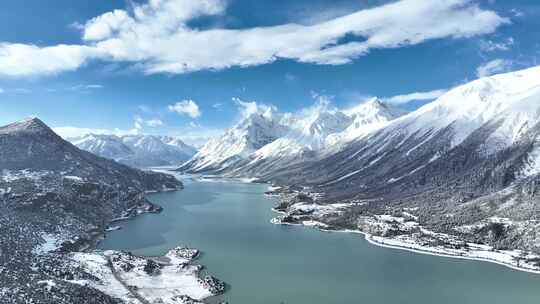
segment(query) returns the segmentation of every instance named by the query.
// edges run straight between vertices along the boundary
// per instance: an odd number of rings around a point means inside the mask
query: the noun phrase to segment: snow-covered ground
[[[54,251],[55,250],[59,248],[62,242],[59,238],[59,234],[49,234],[45,233],[41,235],[43,242],[41,243],[32,250],[32,254],[33,253],[37,255],[43,254]]]
[[[97,281],[91,280],[76,280],[71,282],[83,285],[88,285],[110,295],[121,299],[130,304],[140,303],[138,296],[152,303],[186,303],[190,300],[200,301],[213,295],[211,288],[199,276],[199,272],[203,267],[189,263],[199,254],[197,250],[179,247],[172,250],[164,257],[155,259],[135,256],[125,252],[111,251],[84,253],[70,253],[70,260],[77,266],[81,266],[84,270],[99,279]]]

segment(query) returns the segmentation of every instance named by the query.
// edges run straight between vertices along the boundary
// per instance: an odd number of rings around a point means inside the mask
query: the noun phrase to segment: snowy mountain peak
[[[38,118],[30,118],[25,120],[24,120],[10,124],[0,128],[0,133],[17,133],[22,132],[26,133],[45,134],[52,134],[56,135],[53,130],[48,127],[45,123]]]
[[[519,139],[521,135],[540,121],[540,66],[519,71],[482,78],[461,86],[454,88],[433,102],[421,108],[404,119],[409,124],[408,128],[409,132],[424,131],[420,133],[436,130],[440,130],[451,125],[454,132],[453,146],[459,144],[476,129],[489,122],[496,122],[501,123],[491,136],[491,140],[497,143],[499,147],[505,147]]]
[[[407,112],[375,97],[350,109],[344,111],[344,113],[356,120],[355,123],[366,124],[379,122],[383,122],[395,119],[406,114]]]
[[[343,132],[335,133],[328,137],[326,143],[330,146],[348,142],[372,131],[379,128],[383,127],[392,121],[407,114],[406,111],[392,105],[375,97],[354,107],[344,111],[343,112],[350,117],[352,121],[349,125]]]
[[[403,115],[405,112],[378,100],[374,99],[350,110],[343,111],[333,107],[326,103],[319,103],[299,113],[278,113],[271,108],[264,112],[253,113],[228,130],[222,137],[209,141],[194,158],[182,166],[180,170],[195,172],[223,170],[241,160],[250,160],[250,164],[270,159],[288,159],[310,152],[319,151],[334,143],[339,139],[353,137],[355,130],[365,125],[389,121]]]
[[[225,132],[225,134],[218,138],[210,140],[190,161],[182,166],[194,170],[204,170],[210,168],[214,168],[231,157],[247,157],[252,153],[282,136],[288,132],[288,128],[279,122],[279,117],[272,111],[267,111],[263,113],[253,113]]]

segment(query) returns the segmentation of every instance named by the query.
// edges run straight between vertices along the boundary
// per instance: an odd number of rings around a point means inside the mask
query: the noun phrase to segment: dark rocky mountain
[[[182,184],[171,176],[159,173],[143,172],[81,150],[58,136],[39,119],[32,119],[0,127],[0,303],[118,303],[119,301],[96,290],[62,280],[88,276],[79,269],[63,263],[62,252],[81,250],[93,246],[94,241],[101,236],[111,221],[116,218],[128,218],[143,212],[157,212],[161,209],[145,199],[144,191],[182,188]],[[47,284],[48,280],[54,280],[54,286]]]

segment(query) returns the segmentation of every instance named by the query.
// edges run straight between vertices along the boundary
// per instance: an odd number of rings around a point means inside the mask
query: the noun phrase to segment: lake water
[[[273,225],[269,220],[276,215],[271,210],[274,201],[263,196],[265,185],[212,181],[208,183],[189,179],[183,179],[186,188],[182,191],[152,194],[149,199],[163,206],[164,212],[157,214],[148,214],[124,223],[122,230],[110,233],[100,246],[104,249],[129,250],[136,254],[153,256],[162,255],[174,246],[187,245],[202,250],[203,254],[198,263],[205,265],[210,273],[230,284],[231,289],[224,295],[210,301],[225,300],[232,304],[274,303],[313,304],[345,303],[388,304],[422,303],[431,304],[477,304],[540,303],[540,275],[515,271],[499,265],[484,262],[444,258],[379,247],[369,244],[361,235],[344,233],[327,233],[304,227]]]

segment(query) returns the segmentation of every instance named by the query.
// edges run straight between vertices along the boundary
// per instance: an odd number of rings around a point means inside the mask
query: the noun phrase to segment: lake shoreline
[[[176,285],[174,288],[166,286],[161,287],[163,296],[180,299],[182,296],[184,301],[190,301],[203,304],[208,300],[224,293],[225,289],[216,290],[213,283],[226,285],[209,274],[205,266],[192,263],[199,255],[200,251],[196,249],[189,249],[198,251],[196,255],[188,258],[183,256],[171,258],[170,253],[183,247],[170,248],[167,254],[159,257],[142,255],[131,255],[127,250],[105,250],[99,249],[100,242],[104,240],[108,234],[122,229],[122,226],[114,226],[116,229],[110,229],[111,225],[134,221],[144,215],[158,214],[162,212],[166,212],[162,206],[148,201],[145,207],[134,207],[123,212],[128,214],[113,219],[106,225],[102,231],[86,242],[84,248],[68,253],[68,259],[75,263],[79,263],[82,268],[100,278],[101,282],[108,282],[114,288],[107,288],[107,286],[96,283],[89,283],[89,285],[107,294],[125,299],[135,295],[143,302],[147,300],[146,296],[151,298],[155,295],[140,295],[137,291],[140,287],[147,288],[152,285],[144,281],[145,273],[140,271],[137,274],[138,278],[131,282],[134,286],[138,279],[143,285],[134,289],[130,288],[125,279],[121,278],[117,271],[107,256],[113,254],[130,255],[132,259],[138,259],[144,261],[149,265],[155,262],[165,269],[178,267],[185,268],[187,271],[166,271],[165,275],[174,278],[180,279],[189,285],[181,294],[175,294]],[[184,191],[184,186],[177,188],[166,188],[144,191],[144,196],[159,193]],[[193,288],[197,289],[196,285],[201,285],[202,290],[207,290],[207,294],[199,290],[195,292],[195,299],[187,296]],[[158,262],[163,258],[171,260],[167,265]],[[172,173],[164,170],[151,170],[155,172]],[[118,289],[123,288],[127,293],[118,293]],[[134,276],[129,271],[124,274]],[[149,273],[148,277],[156,276]],[[179,176],[172,175],[179,180]],[[206,282],[210,278],[211,283]],[[117,281],[118,285],[111,281]],[[79,259],[72,258],[77,256]]]
[[[333,233],[347,233],[363,235],[365,240],[372,245],[380,247],[411,252],[421,254],[456,259],[487,262],[499,265],[517,271],[535,274],[540,274],[540,269],[537,270],[519,267],[502,261],[481,257],[465,256],[453,253],[449,251],[444,251],[449,249],[421,246],[420,244],[416,244],[422,248],[412,248],[405,243],[395,239],[375,236],[360,230],[344,229],[329,229],[328,225],[321,222],[313,221],[305,221],[309,224],[299,223],[293,223],[281,222],[278,218],[273,218],[270,222],[276,225],[282,225],[299,226],[307,228],[313,228],[322,232]],[[273,209],[274,212],[282,214],[286,214],[287,213]],[[391,241],[395,244],[388,244],[383,241]]]
[[[391,238],[376,236],[361,230],[347,229],[335,229],[322,222],[314,220],[304,221],[300,223],[291,223],[281,222],[278,218],[274,218],[269,221],[273,224],[283,225],[302,226],[308,228],[314,228],[322,232],[337,233],[350,233],[363,235],[366,241],[371,244],[379,247],[405,251],[421,254],[449,258],[484,262],[496,264],[517,271],[534,274],[540,274],[540,267],[535,267],[535,269],[522,267],[498,259],[483,257],[467,256],[465,252],[451,252],[452,248],[439,248],[426,246],[416,243],[409,243],[403,242],[395,238]],[[254,178],[230,178],[215,176],[204,176],[199,176],[200,181],[208,180],[221,181],[225,182],[230,181],[244,183],[253,183],[258,179]],[[473,250],[468,254],[480,253],[493,250],[491,249],[485,250],[490,246],[485,246],[484,250]],[[495,251],[508,259],[512,259],[515,256],[499,251]],[[271,192],[282,187],[278,186],[275,187],[268,183],[263,183],[268,185]],[[287,212],[282,211],[272,208],[273,212],[287,216]],[[270,197],[275,196],[279,197],[280,195],[273,195],[266,193],[262,195]],[[480,248],[485,245],[475,244],[469,244]]]

